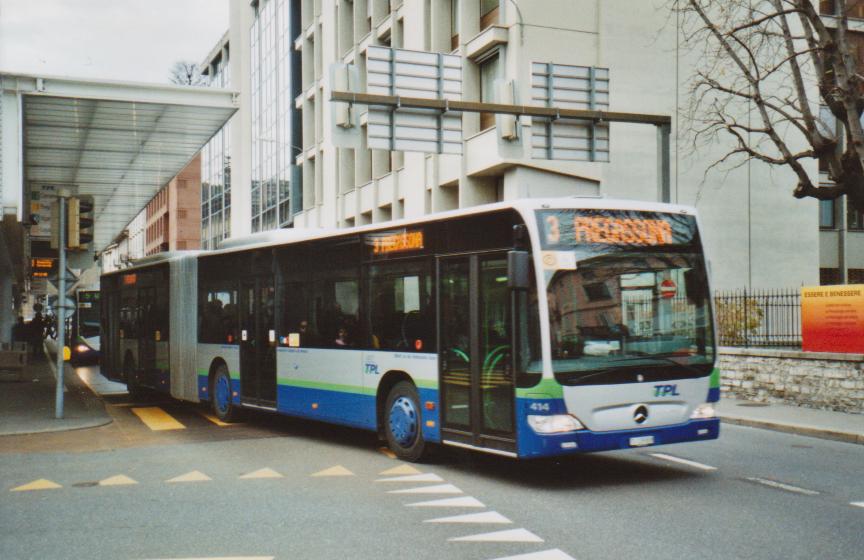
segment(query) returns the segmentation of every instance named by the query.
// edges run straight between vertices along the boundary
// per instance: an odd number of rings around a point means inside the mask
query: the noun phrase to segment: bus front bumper
[[[519,456],[526,458],[537,458],[584,452],[608,451],[715,439],[719,436],[720,418],[689,420],[681,424],[651,428],[603,432],[594,432],[587,429],[568,433],[543,435],[535,433],[525,422],[520,426],[519,443]]]

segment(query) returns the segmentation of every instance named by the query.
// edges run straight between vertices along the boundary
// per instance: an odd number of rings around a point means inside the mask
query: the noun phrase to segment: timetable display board
[[[864,353],[864,284],[811,287],[801,287],[802,334],[802,351],[818,352]]]

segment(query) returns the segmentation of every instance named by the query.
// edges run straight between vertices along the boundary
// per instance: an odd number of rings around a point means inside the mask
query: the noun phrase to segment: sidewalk
[[[31,357],[30,362],[18,379],[4,377],[0,377],[0,436],[41,433],[97,427],[110,423],[112,420],[105,410],[104,404],[82,381],[72,368],[67,364],[65,369],[64,418],[55,419],[56,380],[51,363],[44,352],[36,357]]]
[[[864,444],[864,414],[856,414],[819,410],[772,403],[760,403],[723,397],[716,408],[722,422],[827,439],[837,440],[851,443]]]

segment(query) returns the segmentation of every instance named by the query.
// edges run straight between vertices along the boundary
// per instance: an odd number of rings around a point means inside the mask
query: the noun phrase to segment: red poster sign
[[[812,287],[804,287],[801,292],[802,320],[802,349],[806,351],[819,352],[864,353],[864,284]]]

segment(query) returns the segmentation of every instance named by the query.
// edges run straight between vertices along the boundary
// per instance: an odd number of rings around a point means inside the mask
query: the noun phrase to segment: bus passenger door
[[[140,374],[139,383],[149,387],[155,387],[156,359],[155,330],[156,298],[155,287],[140,288],[138,293],[139,319],[138,344],[138,367]]]
[[[276,399],[276,339],[274,315],[275,296],[272,278],[260,278],[241,282],[240,294],[240,358],[241,394],[244,402],[266,406],[274,406]]]
[[[495,253],[443,258],[439,259],[438,270],[440,334],[439,354],[443,440],[455,443],[510,452],[516,452],[514,416],[514,386],[511,363],[510,342],[510,294],[507,284],[507,254]]]

